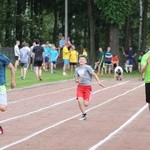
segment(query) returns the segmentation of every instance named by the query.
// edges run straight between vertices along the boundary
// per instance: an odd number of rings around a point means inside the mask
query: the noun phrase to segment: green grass
[[[68,72],[68,76],[63,76],[62,73],[62,68],[57,69],[55,74],[51,74],[49,71],[45,72],[47,71],[42,71],[42,77],[43,81],[37,81],[36,78],[35,73],[29,69],[27,71],[26,78],[25,80],[21,80],[21,72],[19,67],[18,69],[15,73],[15,76],[16,88],[20,88],[30,86],[39,84],[44,83],[50,83],[58,81],[68,80],[73,79],[73,76],[69,75],[69,69]],[[10,86],[10,71],[8,68],[6,71],[6,79],[7,83],[6,86],[9,90]]]
[[[130,75],[130,73],[127,74],[125,71],[123,77],[126,78],[140,78],[141,76],[137,70],[133,71]],[[114,74],[103,74],[105,75],[100,75],[100,78],[113,78],[114,76]]]
[[[70,71],[68,69],[68,76],[63,76],[62,73],[62,68],[57,68],[56,73],[54,74],[50,74],[49,70],[48,72],[43,71],[42,74],[43,81],[37,81],[36,78],[35,73],[29,69],[28,69],[27,73],[26,78],[25,80],[21,80],[20,76],[21,78],[20,68],[18,68],[17,72],[16,70],[15,78],[16,84],[16,88],[20,88],[30,86],[37,85],[43,83],[50,83],[60,81],[66,80],[70,80],[73,79],[73,76],[70,75]],[[133,73],[131,74],[124,73],[124,78],[139,78],[141,77],[139,73],[137,72],[139,71],[133,71]],[[6,85],[9,90],[10,88],[10,72],[8,68],[6,71],[6,77],[7,83]],[[107,78],[113,78],[114,75],[112,74],[109,74],[105,75],[100,75],[100,78],[104,79]]]

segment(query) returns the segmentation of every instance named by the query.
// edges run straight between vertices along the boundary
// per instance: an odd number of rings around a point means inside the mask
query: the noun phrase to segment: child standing
[[[82,55],[80,55],[79,58],[79,65],[75,70],[75,82],[78,83],[76,95],[77,97],[79,108],[82,113],[82,116],[80,120],[85,120],[87,119],[87,115],[85,111],[85,107],[87,107],[89,103],[92,89],[91,85],[92,77],[93,76],[97,81],[99,85],[103,87],[103,86],[100,82],[99,78],[98,77],[94,72],[94,71],[91,66],[87,65],[86,66],[87,60],[86,56]]]
[[[72,76],[74,71],[72,71],[76,68],[78,60],[78,56],[79,52],[78,54],[77,50],[75,50],[75,46],[73,45],[72,44],[70,51],[70,55],[69,60],[70,64],[71,76]]]
[[[9,70],[10,68],[11,76],[11,88],[14,88],[15,86],[15,70],[13,66],[10,62],[10,61],[5,55],[1,54],[0,55],[0,111],[2,112],[6,111],[7,106],[8,102],[7,102],[6,87],[6,76],[5,72],[6,70],[6,66],[8,66]],[[3,134],[3,130],[1,126],[0,127],[0,134]]]

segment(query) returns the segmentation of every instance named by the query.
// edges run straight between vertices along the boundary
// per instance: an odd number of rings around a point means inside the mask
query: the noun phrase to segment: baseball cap
[[[71,43],[70,42],[66,42],[66,44],[65,45],[69,47],[70,45],[71,47]]]

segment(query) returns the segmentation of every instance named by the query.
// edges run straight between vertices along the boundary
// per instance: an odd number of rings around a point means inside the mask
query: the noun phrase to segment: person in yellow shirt
[[[75,50],[75,46],[72,45],[70,51],[70,55],[69,59],[71,72],[71,77],[73,73],[73,68],[74,70],[77,66],[78,58],[79,53]]]
[[[69,57],[70,55],[69,48],[71,45],[71,43],[69,42],[67,42],[64,47],[62,51],[62,55],[64,63],[63,68],[63,74],[64,76],[68,75],[66,73],[66,69],[68,65],[69,67]]]
[[[82,54],[87,57],[88,57],[88,54],[86,48],[83,48],[83,53]]]

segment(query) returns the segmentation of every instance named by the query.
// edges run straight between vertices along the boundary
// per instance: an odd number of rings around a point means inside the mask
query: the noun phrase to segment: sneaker
[[[0,134],[3,134],[3,129],[0,125]]]
[[[78,120],[82,120],[80,121],[85,120],[87,119],[87,114],[85,113],[86,114],[82,114],[81,118]]]

